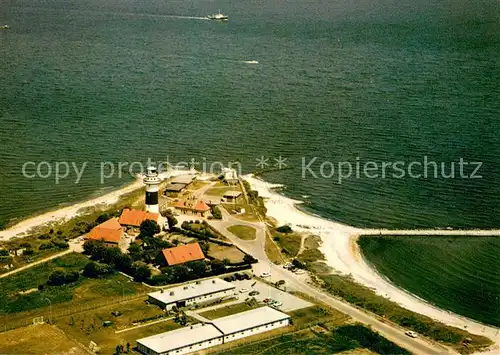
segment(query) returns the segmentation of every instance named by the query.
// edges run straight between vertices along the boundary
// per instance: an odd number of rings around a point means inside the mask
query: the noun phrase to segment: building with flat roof
[[[181,192],[185,189],[186,185],[184,184],[174,183],[172,183],[168,185],[167,186],[165,189],[166,192],[172,192],[177,193]]]
[[[234,190],[232,191],[228,191],[224,193],[223,197],[227,199],[229,201],[233,201],[235,200],[243,194],[241,193],[243,192]]]
[[[147,355],[177,355],[195,352],[209,347],[214,346],[289,325],[291,317],[288,315],[275,309],[266,306],[216,319],[206,323],[180,329],[138,340],[137,339],[138,350]]]
[[[224,343],[271,330],[289,325],[291,317],[289,315],[268,306],[258,308],[217,319],[212,321],[213,325],[221,331],[224,335]]]
[[[143,353],[149,355],[169,355],[173,354],[178,355],[194,352],[216,345],[222,344],[223,340],[222,333],[215,327],[211,324],[208,323],[204,324],[199,324],[175,330],[152,336],[137,340],[137,349]]]
[[[186,187],[188,186],[194,181],[195,177],[194,175],[180,175],[175,177],[169,182],[172,184],[182,184]]]
[[[154,303],[167,310],[171,310],[174,306],[179,307],[183,307],[195,304],[210,302],[232,296],[234,295],[235,285],[218,278],[203,280],[194,282],[184,285],[166,289],[148,294],[149,303]]]

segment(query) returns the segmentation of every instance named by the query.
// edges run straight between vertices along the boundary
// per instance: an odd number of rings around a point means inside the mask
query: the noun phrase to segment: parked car
[[[241,273],[236,273],[232,276],[236,277],[237,280],[243,280],[244,277],[243,276]]]
[[[252,291],[249,293],[249,296],[255,296],[261,293],[258,291],[254,291],[256,290]]]
[[[288,269],[290,269],[294,267],[292,263],[287,263],[283,265],[283,268]]]
[[[232,277],[228,276],[226,277],[224,277],[224,281],[231,282],[233,281]]]
[[[249,292],[249,289],[245,288],[243,288],[239,290],[240,293],[244,293]]]
[[[270,303],[270,306],[273,307],[278,307],[282,306],[282,303],[278,301],[272,301],[274,302]]]
[[[415,338],[419,337],[418,336],[418,334],[416,332],[412,331],[406,331],[405,334],[410,337]]]
[[[251,276],[249,274],[245,273],[242,274],[242,279],[246,280],[250,280],[251,278]]]
[[[305,273],[305,271],[301,269],[298,269],[294,270],[294,273],[298,275],[306,274]]]
[[[262,301],[265,303],[270,303],[272,300],[273,299],[267,298],[266,298]]]
[[[265,278],[266,277],[270,277],[271,276],[270,272],[263,272],[261,275],[261,277]]]

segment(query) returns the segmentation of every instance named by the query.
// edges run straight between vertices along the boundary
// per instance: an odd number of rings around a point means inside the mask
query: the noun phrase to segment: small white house
[[[213,301],[234,295],[235,285],[218,278],[199,281],[163,290],[148,294],[149,303],[154,303],[167,310],[171,310],[174,306],[179,307],[183,307],[192,305],[196,303],[200,304]]]
[[[288,315],[275,309],[266,306],[263,307],[216,319],[209,323],[199,324],[137,340],[137,347],[140,352],[147,355],[179,355],[196,352],[206,348],[222,344],[289,325],[291,317]]]
[[[266,306],[224,317],[213,320],[212,324],[224,334],[224,343],[261,333],[289,325],[291,317],[287,314],[270,307]]]
[[[222,334],[217,328],[210,324],[197,324],[192,326],[179,329],[137,340],[137,349],[144,354],[149,355],[180,355],[195,352],[213,346],[223,344],[223,339]]]

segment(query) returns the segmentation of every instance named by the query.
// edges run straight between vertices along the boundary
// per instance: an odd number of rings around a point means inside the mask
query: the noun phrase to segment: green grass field
[[[77,282],[61,286],[46,286],[41,290],[37,290],[38,286],[46,283],[50,274],[57,269],[68,271],[80,271],[90,261],[86,256],[75,253],[71,253],[4,278],[0,279],[0,317],[13,314],[49,307],[49,299],[53,309],[57,309],[58,305],[70,302],[74,305],[85,303],[92,300],[125,295],[131,295],[147,289],[145,286],[131,282],[123,275],[115,274],[97,279],[90,279],[81,276]],[[31,290],[25,295],[19,292]]]
[[[368,237],[361,237],[358,243],[366,259],[375,266],[380,273],[388,277],[392,282],[440,307],[489,324],[500,326],[500,238],[490,237]]]
[[[250,226],[242,225],[233,225],[228,228],[228,231],[235,235],[239,238],[245,240],[254,240],[256,237],[256,229]]]
[[[282,335],[272,339],[239,347],[226,351],[219,352],[222,354],[240,355],[257,354],[270,355],[281,354],[334,354],[354,349],[365,348],[369,349],[379,354],[395,355],[398,354],[411,354],[403,349],[362,325],[353,324],[339,327],[324,335],[318,335],[309,330]]]

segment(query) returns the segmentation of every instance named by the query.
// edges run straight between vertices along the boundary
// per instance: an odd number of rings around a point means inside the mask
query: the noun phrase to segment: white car
[[[282,303],[278,301],[273,301],[275,302],[271,302],[270,305],[270,306],[274,307],[278,307],[282,306]]]
[[[245,293],[249,292],[249,289],[245,288],[243,288],[238,291],[241,293]]]
[[[271,276],[270,272],[263,272],[261,275],[262,278],[269,277]]]
[[[412,331],[406,331],[405,334],[410,337],[415,338],[419,337],[418,336],[418,334],[416,332]]]
[[[298,269],[294,271],[295,274],[300,275],[305,274],[305,271],[301,269]]]

